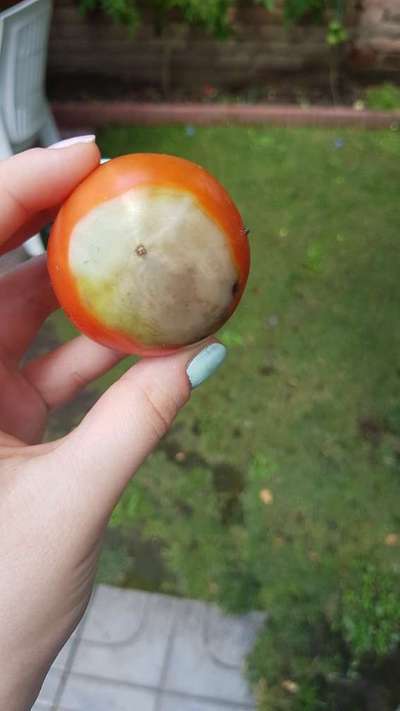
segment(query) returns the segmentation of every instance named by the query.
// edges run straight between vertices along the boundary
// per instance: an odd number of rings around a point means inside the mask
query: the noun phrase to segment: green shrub
[[[127,25],[134,29],[138,26],[140,18],[140,14],[136,3],[129,0],[79,0],[78,3],[80,9],[83,14],[98,9],[102,10],[107,15],[115,22]]]
[[[332,631],[324,614],[308,601],[304,607],[300,600],[296,606],[275,608],[258,639],[247,661],[248,676],[258,698],[260,711],[317,711],[328,708],[327,703],[331,692],[324,681],[341,673],[343,665],[338,638]]]
[[[220,37],[226,36],[232,28],[233,11],[239,6],[240,0],[149,0],[145,5],[153,11],[154,23],[158,29],[162,29],[168,20],[168,12],[173,9],[179,10],[184,21],[191,25],[201,25],[209,32]],[[331,26],[327,37],[340,37],[342,43],[346,38],[341,23],[344,10],[343,5],[343,0],[285,0],[284,7],[284,18],[290,22],[299,22],[306,18],[322,23],[327,17]],[[114,21],[129,25],[132,29],[136,29],[140,21],[142,3],[137,0],[77,0],[80,8],[83,13],[97,9],[101,9],[105,13]],[[251,0],[256,5],[260,5],[270,11],[274,9],[276,0]],[[331,18],[332,11],[336,20]]]
[[[388,82],[386,82],[379,86],[370,87],[366,92],[365,101],[366,106],[370,109],[381,110],[386,111],[400,109],[400,87]]]
[[[218,36],[224,36],[227,32],[230,25],[230,16],[229,12],[236,0],[150,0],[145,4],[152,11],[154,24],[157,30],[161,31],[167,22],[169,10],[176,9],[181,12],[182,19],[190,25],[201,25],[209,32]],[[99,8],[114,21],[128,25],[134,30],[138,27],[141,17],[141,3],[134,0],[77,0],[83,13]]]
[[[391,654],[400,642],[400,576],[389,571],[383,571],[371,564],[356,567],[352,583],[343,590],[336,618],[334,622],[334,627],[342,636],[350,651],[351,663],[354,668],[359,668],[363,661],[367,658],[377,661],[382,658]]]
[[[351,711],[364,708],[360,691],[383,662],[398,649],[400,638],[400,607],[399,602],[400,578],[398,574],[382,570],[380,566],[363,563],[354,566],[348,573],[339,596],[323,609],[312,608],[304,598],[298,606],[276,608],[260,636],[248,660],[248,675],[258,696],[261,711],[347,711],[347,702]]]
[[[284,9],[285,15],[288,20],[295,22],[301,21],[305,16],[309,16],[317,21],[321,21],[323,19],[324,13],[328,4],[325,0],[285,0]]]

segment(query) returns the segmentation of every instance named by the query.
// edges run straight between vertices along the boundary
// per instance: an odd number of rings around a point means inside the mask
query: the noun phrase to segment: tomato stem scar
[[[147,251],[143,244],[139,244],[135,250],[135,251],[138,256],[145,256],[147,253]]]

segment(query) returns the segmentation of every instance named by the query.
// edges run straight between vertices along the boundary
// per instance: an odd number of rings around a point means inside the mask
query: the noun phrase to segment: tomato
[[[238,210],[223,187],[203,168],[184,159],[160,154],[133,154],[119,157],[101,165],[77,187],[62,206],[51,231],[48,248],[48,267],[55,292],[62,307],[80,331],[100,343],[123,352],[145,355],[162,355],[199,341],[216,332],[235,310],[243,293],[249,272],[249,248],[247,234]]]

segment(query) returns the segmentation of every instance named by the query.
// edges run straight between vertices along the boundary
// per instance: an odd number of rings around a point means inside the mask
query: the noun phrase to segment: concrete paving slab
[[[242,667],[244,660],[252,649],[255,639],[265,620],[265,615],[258,612],[252,612],[240,616],[223,614],[216,606],[209,605],[206,609],[203,626],[203,636],[204,644],[214,661],[224,666],[238,669]]]
[[[75,710],[64,706],[60,706],[58,703],[52,704],[54,703],[50,704],[46,702],[36,702],[36,703],[32,709],[32,711],[73,711]]]
[[[83,630],[82,636],[72,666],[73,672],[106,679],[157,688],[160,683],[168,642],[177,608],[178,601],[171,597],[121,589],[101,585],[97,590]]]
[[[254,711],[255,705],[242,673],[243,663],[265,618],[263,614],[255,613],[237,617],[223,615],[216,607],[203,603],[161,595],[104,586],[98,586],[85,617],[71,639],[56,659],[33,711],[227,711]]]
[[[38,698],[31,711],[40,711],[40,707],[44,706],[48,708],[52,706],[56,698],[56,695],[62,680],[63,672],[52,667],[49,672],[45,680]]]
[[[102,585],[97,588],[92,600],[91,608],[87,613],[84,633],[82,637],[86,642],[97,644],[131,644],[139,633],[144,623],[144,619],[148,598],[145,592],[122,589],[106,585]]]
[[[232,706],[231,701],[227,704],[223,704],[216,702],[199,700],[188,697],[181,697],[173,695],[164,698],[157,710],[158,711],[253,711],[254,706],[244,705],[238,705]]]
[[[73,634],[67,641],[64,646],[59,653],[54,662],[52,666],[53,669],[64,670],[66,667],[68,662],[71,662],[71,658],[77,638],[78,630],[76,630]]]
[[[187,601],[180,608],[180,613],[174,635],[163,688],[169,691],[182,692],[196,696],[210,697],[216,700],[228,701],[244,705],[252,703],[252,698],[247,684],[241,673],[244,659],[251,647],[263,618],[261,616],[246,619],[224,616],[208,605],[198,602]]]
[[[68,679],[61,697],[59,711],[155,711],[156,697],[156,692],[151,691],[111,682],[105,682],[101,680],[84,678],[71,674]]]

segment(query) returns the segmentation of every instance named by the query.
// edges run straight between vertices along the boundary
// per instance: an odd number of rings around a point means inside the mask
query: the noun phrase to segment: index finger
[[[20,230],[24,224],[30,221],[36,213],[48,210],[61,204],[77,185],[98,165],[100,157],[98,147],[93,143],[77,143],[68,147],[52,150],[40,148],[31,149],[0,162],[0,254],[5,252],[10,248],[16,246],[13,236]]]

